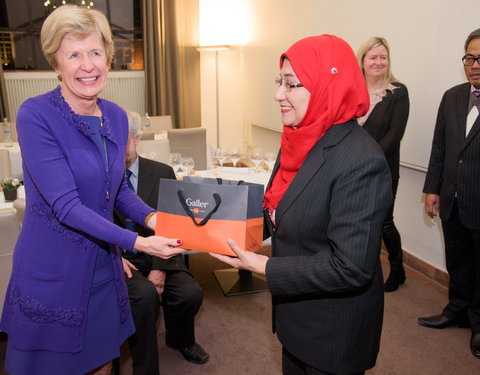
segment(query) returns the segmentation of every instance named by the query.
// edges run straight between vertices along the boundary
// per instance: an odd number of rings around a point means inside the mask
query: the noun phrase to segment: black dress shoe
[[[480,358],[480,333],[477,333],[473,332],[471,338],[470,342],[470,346],[472,354],[478,358]]]
[[[209,359],[209,354],[204,351],[204,350],[199,344],[195,343],[195,344],[189,347],[184,348],[180,348],[179,350],[187,361],[197,364],[201,364],[206,363]]]
[[[462,328],[468,328],[469,324],[467,320],[452,319],[442,314],[429,317],[422,317],[418,319],[419,324],[429,328],[443,329],[444,328],[455,325]]]

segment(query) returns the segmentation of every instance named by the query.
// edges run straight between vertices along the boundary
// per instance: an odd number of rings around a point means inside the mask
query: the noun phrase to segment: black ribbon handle
[[[184,210],[187,215],[192,219],[193,223],[197,226],[202,226],[206,224],[212,216],[218,209],[221,203],[221,198],[219,194],[217,193],[213,193],[213,197],[216,203],[215,207],[204,217],[204,219],[199,222],[196,221],[194,216],[190,209],[186,204],[186,200],[183,194],[183,190],[178,190],[177,195]]]

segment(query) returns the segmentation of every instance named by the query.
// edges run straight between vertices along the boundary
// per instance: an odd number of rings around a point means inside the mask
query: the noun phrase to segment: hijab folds
[[[354,53],[349,45],[343,40],[333,35],[322,35],[304,38],[292,45],[280,58],[280,68],[282,67],[284,59],[288,59],[297,77],[310,94],[310,99],[305,116],[295,129],[289,126],[284,126],[281,141],[280,166],[274,178],[265,195],[264,205],[272,214],[311,150],[322,137],[333,125],[347,122],[354,118],[363,116],[369,110],[369,95],[365,82]]]

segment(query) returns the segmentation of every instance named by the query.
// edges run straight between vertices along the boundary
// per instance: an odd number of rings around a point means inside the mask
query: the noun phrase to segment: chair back
[[[138,143],[137,148],[137,153],[141,156],[145,158],[154,160],[168,164],[170,156],[170,143],[168,139],[163,139],[159,140],[142,140]]]
[[[183,128],[181,129],[172,129],[167,131],[169,142],[170,140],[170,148],[172,153],[180,153],[184,157],[188,156],[193,158],[195,163],[195,170],[203,170],[207,169],[207,151],[206,132],[206,128]]]
[[[150,116],[150,129],[146,128],[145,127],[145,132],[152,132],[155,134],[159,134],[164,131],[166,131],[170,129],[172,129],[172,117],[169,115],[165,115],[163,116]],[[145,126],[146,122],[146,118],[144,116],[142,119],[142,122]]]
[[[153,132],[144,132],[141,136],[141,140],[154,140],[155,138],[155,133]]]
[[[0,237],[1,239],[0,244],[0,311],[3,307],[6,291],[11,273],[14,247],[20,232],[20,225],[16,215],[16,210],[13,208],[0,209]]]
[[[18,198],[13,202],[13,206],[16,210],[17,217],[19,221],[20,225],[22,225],[25,212],[26,202],[25,198]]]
[[[0,180],[7,177],[12,177],[11,163],[10,158],[10,154],[8,150],[4,149],[0,149]]]

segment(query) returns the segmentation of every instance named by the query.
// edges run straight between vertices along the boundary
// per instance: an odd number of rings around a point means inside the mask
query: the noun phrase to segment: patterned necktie
[[[472,94],[475,99],[478,99],[480,96],[480,90],[474,90],[473,89]]]
[[[127,181],[127,185],[130,189],[131,190],[135,192],[134,186],[133,185],[130,179],[131,175],[132,175],[132,171],[128,169],[126,171]]]
[[[130,219],[126,218],[125,223],[126,228],[130,230],[135,232],[136,230],[136,223]],[[127,185],[131,190],[135,192],[135,190],[131,181],[130,178],[132,174],[132,170],[131,172],[128,168],[126,171],[127,181]]]

